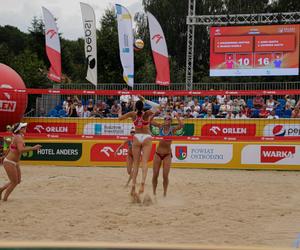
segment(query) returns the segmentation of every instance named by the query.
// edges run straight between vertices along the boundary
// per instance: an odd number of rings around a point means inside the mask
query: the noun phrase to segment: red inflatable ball
[[[22,90],[26,90],[26,87],[22,79],[16,71],[4,64],[0,64],[0,118],[1,116],[0,123],[0,132],[6,131],[6,125],[11,125],[15,123],[20,121],[24,114],[27,106],[28,99],[27,94],[21,91],[17,92],[11,91],[12,90],[18,89]]]

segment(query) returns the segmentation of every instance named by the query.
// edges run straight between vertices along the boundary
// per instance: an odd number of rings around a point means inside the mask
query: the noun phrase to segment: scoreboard
[[[264,26],[249,26],[227,27],[210,27],[210,76],[252,76],[298,75],[299,67],[299,25],[268,25]]]

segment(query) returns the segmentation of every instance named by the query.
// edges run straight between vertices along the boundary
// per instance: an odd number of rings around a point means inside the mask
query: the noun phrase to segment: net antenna
[[[186,64],[186,90],[193,90],[193,76],[194,54],[194,46],[195,26],[198,25],[206,26],[219,25],[219,26],[231,24],[237,25],[242,24],[283,24],[300,23],[300,12],[269,13],[247,14],[220,15],[196,15],[196,0],[189,0],[188,4],[187,29],[187,41]]]

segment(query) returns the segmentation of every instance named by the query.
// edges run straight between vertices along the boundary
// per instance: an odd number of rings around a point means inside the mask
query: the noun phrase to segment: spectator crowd
[[[235,119],[262,118],[268,119],[289,118],[300,118],[300,99],[297,103],[293,95],[287,95],[283,98],[275,98],[271,95],[267,97],[259,95],[245,99],[240,96],[218,95],[217,96],[197,97],[187,96],[180,96],[161,97],[150,99],[160,104],[161,108],[160,116],[163,117],[167,114],[174,116],[176,112],[181,118],[199,118],[212,119],[216,118]],[[119,96],[109,96],[104,100],[100,100],[89,99],[85,101],[80,99],[76,96],[72,97],[68,97],[63,101],[62,105],[58,105],[55,109],[50,111],[48,116],[61,117],[81,117],[116,118],[121,112],[122,114],[133,111],[135,102],[139,99],[135,96],[125,95]]]

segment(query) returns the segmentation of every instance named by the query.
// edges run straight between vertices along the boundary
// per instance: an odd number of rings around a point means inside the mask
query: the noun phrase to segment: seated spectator
[[[238,114],[235,115],[234,119],[248,119],[248,117],[244,114],[242,110],[240,110]]]
[[[94,99],[89,99],[88,102],[87,106],[87,110],[90,112],[92,112],[94,107],[93,100]]]
[[[212,110],[212,105],[209,101],[209,98],[207,97],[205,97],[204,102],[201,106],[201,109],[202,113],[207,113],[207,110],[210,109]]]
[[[215,117],[212,113],[212,109],[208,109],[207,112],[207,114],[203,117],[206,119],[214,119]]]
[[[69,117],[78,117],[75,104],[71,101],[68,103],[70,104],[68,113],[67,113]]]
[[[266,105],[262,105],[264,106],[260,109],[259,114],[259,118],[267,118],[269,116],[270,112],[270,111],[266,109]]]
[[[63,103],[63,108],[66,112],[67,113],[68,113],[71,100],[71,98],[69,95],[67,98]]]
[[[87,106],[83,106],[83,110],[82,115],[81,117],[86,118],[90,117],[91,113],[87,108]]]
[[[120,103],[124,103],[122,102],[126,103],[129,103],[131,100],[131,96],[129,95],[121,95],[120,98]],[[123,88],[122,92],[123,91],[126,92],[129,90],[127,88]]]
[[[275,100],[274,101],[273,95],[270,95],[269,99],[266,100],[266,110],[271,111],[275,109],[276,109],[276,108],[279,104],[279,102]]]
[[[113,105],[115,100],[113,96],[109,96],[106,101],[107,108],[110,109],[111,109],[112,105]]]
[[[188,96],[187,102],[187,106],[190,107],[195,105],[194,100],[193,101],[192,96]]]
[[[225,117],[228,111],[232,111],[232,106],[228,105],[225,99],[224,102],[221,106],[220,104],[219,112],[218,116],[221,117]]]
[[[264,104],[264,100],[262,96],[260,95],[256,95],[253,99],[253,106],[255,109],[259,109],[263,108]]]
[[[224,104],[224,101],[226,97],[226,95],[217,95],[216,99],[217,97],[217,103],[221,105]]]
[[[287,109],[292,109],[292,110],[294,109],[296,105],[296,101],[294,95],[286,95],[285,98],[286,102],[285,107]]]
[[[97,118],[103,117],[102,114],[103,113],[100,113],[98,108],[96,107],[98,106],[94,106],[93,110],[92,111],[91,113],[90,111],[90,117],[96,117],[94,118],[98,117]]]
[[[225,96],[224,102],[228,103],[227,104],[232,106],[233,105],[233,101],[231,100],[230,95],[226,95],[228,96]]]
[[[226,115],[225,118],[226,119],[234,119],[235,117],[235,116],[232,111],[233,110],[229,110]]]
[[[250,118],[252,114],[252,110],[246,105],[242,110],[242,112],[245,116],[249,118],[249,116]]]
[[[161,95],[158,99],[160,105],[166,105],[168,101],[168,98],[166,97],[161,97]]]
[[[268,114],[267,119],[279,119],[279,117],[280,116],[276,115],[275,109],[273,109],[272,111],[271,109],[269,116]]]
[[[81,101],[79,101],[76,106],[76,109],[78,117],[82,117],[82,114],[84,109]]]
[[[298,106],[296,106],[292,112],[291,117],[292,118],[300,118],[300,107]]]
[[[192,115],[192,111],[189,107],[184,114],[184,116],[182,117],[187,118],[194,118],[193,113]]]
[[[122,113],[122,110],[121,105],[118,104],[118,101],[115,100],[113,105],[112,106],[110,111],[110,115],[108,116],[113,117],[118,117],[119,113]]]
[[[238,96],[237,98],[238,102],[241,107],[245,107],[246,105],[246,103],[244,99],[242,98],[240,97],[242,96]]]
[[[232,109],[232,113],[235,115],[239,113],[241,109],[241,105],[240,107],[238,99],[234,99]]]

